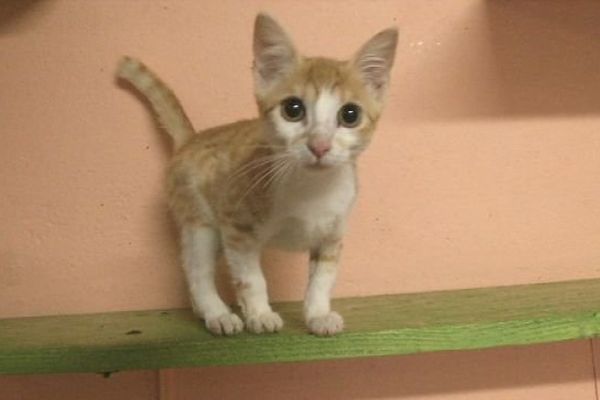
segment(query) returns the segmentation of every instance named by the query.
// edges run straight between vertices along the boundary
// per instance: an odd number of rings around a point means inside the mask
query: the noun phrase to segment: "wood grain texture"
[[[274,305],[286,322],[284,330],[278,334],[266,335],[243,334],[230,338],[213,337],[205,331],[200,321],[187,310],[141,311],[86,315],[38,317],[0,320],[0,373],[112,372],[124,370],[170,368],[196,366],[302,361],[402,354],[448,350],[460,350],[561,341],[594,337],[600,333],[600,279],[506,287],[341,299],[334,301],[334,307],[346,318],[346,332],[334,338],[317,338],[307,334],[302,320],[300,303],[284,303]]]

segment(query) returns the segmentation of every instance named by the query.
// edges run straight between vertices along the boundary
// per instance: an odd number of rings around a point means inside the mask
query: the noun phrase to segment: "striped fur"
[[[155,73],[154,73],[141,62],[131,57],[124,57],[119,64],[117,71],[117,76],[131,83],[150,103],[160,124],[173,140],[175,149],[181,148],[194,134],[194,129],[179,101],[169,87],[159,79]]]
[[[132,83],[150,102],[160,123],[174,139],[175,152],[169,167],[167,186],[170,207],[181,233],[182,259],[194,310],[205,319],[206,327],[215,334],[234,335],[244,326],[253,333],[277,332],[284,322],[270,307],[260,258],[263,247],[275,246],[293,250],[310,251],[310,278],[305,299],[304,316],[310,333],[323,336],[335,334],[343,329],[343,318],[330,309],[330,295],[335,281],[345,225],[356,196],[356,160],[369,143],[382,110],[396,43],[396,30],[383,31],[368,42],[348,61],[302,57],[295,49],[289,37],[272,18],[262,14],[256,17],[254,37],[254,72],[258,118],[215,127],[196,134],[177,99],[164,83],[139,61],[125,57],[118,69],[118,76]],[[217,254],[224,254],[229,266],[244,322],[222,301],[217,292],[214,281]],[[304,103],[305,113],[302,119],[294,122],[284,117],[284,103],[291,97],[297,97]],[[340,112],[348,103],[360,107],[361,117],[355,125],[340,124]],[[318,153],[312,147],[317,145],[328,150]]]

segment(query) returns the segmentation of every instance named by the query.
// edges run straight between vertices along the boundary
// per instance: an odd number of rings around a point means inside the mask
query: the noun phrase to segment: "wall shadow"
[[[500,96],[505,113],[534,115],[549,114],[594,114],[600,112],[600,2],[593,0],[576,0],[512,1],[488,0],[485,7],[491,49],[499,81]]]
[[[11,34],[17,33],[32,26],[32,24],[46,12],[51,2],[47,0],[2,0],[0,3],[0,35]]]
[[[496,0],[482,0],[467,7],[458,15],[448,16],[447,22],[431,33],[420,49],[411,67],[399,62],[398,74],[404,88],[393,89],[392,101],[399,101],[402,119],[435,121],[449,119],[583,115],[600,114],[600,2],[595,0],[540,0],[536,1]],[[409,45],[400,51],[411,53],[416,48]]]

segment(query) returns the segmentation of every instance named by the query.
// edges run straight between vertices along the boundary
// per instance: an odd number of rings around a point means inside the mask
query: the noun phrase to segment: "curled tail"
[[[154,73],[138,60],[128,57],[124,57],[120,62],[117,69],[117,76],[131,83],[139,92],[145,96],[150,103],[160,124],[173,139],[175,151],[184,145],[195,132],[191,123],[184,111],[179,101],[170,88]]]

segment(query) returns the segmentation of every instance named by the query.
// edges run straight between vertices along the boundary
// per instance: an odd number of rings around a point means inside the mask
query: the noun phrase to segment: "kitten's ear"
[[[254,54],[254,63],[253,68],[257,93],[262,93],[289,73],[295,67],[298,60],[298,56],[290,38],[275,20],[266,14],[260,13],[256,18],[254,28],[253,50]]]
[[[378,99],[382,99],[388,84],[389,80],[390,71],[394,61],[398,35],[398,31],[394,27],[380,32],[374,36],[366,43],[361,47],[352,60],[352,62],[359,72],[363,80],[372,91]]]

